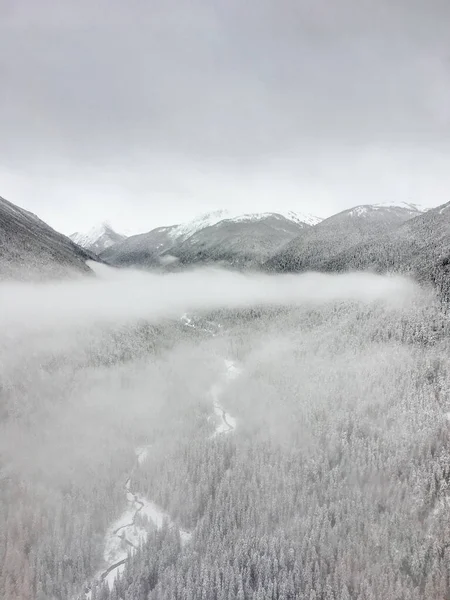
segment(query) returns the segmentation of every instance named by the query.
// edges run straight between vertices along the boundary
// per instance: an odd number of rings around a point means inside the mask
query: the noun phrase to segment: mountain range
[[[154,229],[148,233],[132,236],[121,243],[110,247],[100,254],[101,258],[110,264],[117,266],[137,266],[142,267],[165,266],[176,264],[185,265],[219,263],[237,267],[255,267],[261,264],[286,243],[296,237],[304,228],[312,228],[312,224],[318,222],[318,218],[291,212],[284,215],[276,213],[245,214],[232,217],[227,211],[218,211],[203,215],[187,223]]]
[[[202,215],[189,222],[157,228],[145,233],[128,237],[116,231],[106,222],[84,234],[76,233],[69,238],[54,230],[36,216],[0,197],[0,277],[26,279],[57,277],[91,272],[85,261],[95,260],[117,267],[180,269],[190,266],[218,264],[230,268],[285,272],[319,271],[332,272],[367,270],[383,273],[396,272],[410,274],[421,281],[434,282],[447,295],[450,258],[450,202],[425,212],[413,204],[387,204],[359,205],[322,220],[298,213],[278,213],[232,214],[226,211],[218,211]]]

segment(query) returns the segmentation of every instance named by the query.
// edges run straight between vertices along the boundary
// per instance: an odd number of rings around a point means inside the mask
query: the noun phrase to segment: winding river
[[[124,570],[130,552],[136,551],[141,543],[147,539],[148,531],[136,523],[138,515],[146,516],[159,530],[165,522],[176,528],[169,515],[158,506],[144,497],[139,495],[132,487],[133,475],[147,459],[152,446],[144,446],[135,449],[136,461],[124,485],[127,507],[122,516],[109,527],[105,536],[104,551],[104,563],[106,567],[96,575],[93,582],[85,591],[85,600],[92,600],[92,587],[98,583],[106,582],[111,590],[115,581]],[[209,393],[212,401],[214,412],[219,420],[212,437],[229,433],[236,429],[236,419],[226,412],[220,403],[220,399],[228,383],[239,375],[240,371],[232,360],[224,360],[225,374],[210,388]],[[187,543],[190,539],[192,533],[179,529],[182,543]]]

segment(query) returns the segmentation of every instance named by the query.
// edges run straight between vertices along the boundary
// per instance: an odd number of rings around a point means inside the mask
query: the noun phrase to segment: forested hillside
[[[369,242],[356,245],[333,257],[324,265],[324,269],[331,271],[364,270],[370,270],[378,272],[401,272],[410,274],[420,281],[436,283],[446,298],[449,298],[449,274],[448,269],[450,253],[450,202],[429,211],[405,223],[399,227]]]
[[[429,328],[421,323],[427,313],[410,313],[407,320],[379,309],[362,310],[357,306],[278,317],[271,332],[272,341],[267,345],[266,332],[255,336],[254,324],[248,332],[253,348],[235,339],[237,353],[246,358],[246,369],[227,394],[227,403],[241,425],[234,436],[212,442],[187,443],[168,462],[149,461],[141,486],[155,494],[154,482],[161,476],[165,483],[160,498],[189,524],[197,523],[191,543],[182,547],[176,534],[168,528],[154,533],[129,562],[112,593],[104,589],[95,597],[135,599],[210,598],[256,599],[333,598],[444,598],[450,591],[446,566],[449,557],[446,491],[450,465],[447,454],[446,386],[447,367],[438,356],[447,345],[447,326],[438,320]],[[285,335],[287,326],[301,322],[301,333]],[[185,498],[199,498],[186,506]],[[268,323],[259,321],[264,330]]]
[[[234,267],[255,268],[259,267],[270,257],[288,242],[312,228],[309,224],[299,222],[295,222],[277,214],[269,214],[252,217],[235,219],[225,219],[214,225],[202,229],[166,252],[175,257],[184,265],[190,265],[221,264]]]
[[[108,248],[101,252],[101,258],[109,264],[114,266],[127,267],[133,266],[138,267],[151,267],[160,266],[160,254],[173,247],[173,239],[171,236],[172,227],[159,227],[147,233],[132,236],[127,239]]]
[[[416,288],[413,294],[378,299],[305,301],[299,306],[250,307],[170,320],[90,325],[70,323],[14,324],[10,319],[0,346],[1,404],[0,597],[21,600],[80,600],[231,599],[441,599],[449,595],[447,486],[450,470],[448,455],[448,380],[449,325],[433,295]],[[127,531],[134,541],[127,543],[111,529],[138,501],[146,507]],[[119,570],[107,577],[110,536],[127,548]],[[235,426],[218,430],[217,398]],[[231,361],[239,367],[234,378],[224,382],[224,361]],[[145,458],[136,468],[137,448],[147,448]]]
[[[289,213],[285,216],[275,213],[260,213],[228,218],[226,211],[218,211],[210,214],[202,215],[188,223],[157,228],[147,233],[133,236],[122,242],[112,246],[101,253],[101,258],[111,265],[127,267],[153,268],[176,264],[183,267],[217,264],[240,268],[258,268],[271,256],[289,241],[311,228],[311,223],[315,223],[319,220],[308,216]]]
[[[381,236],[387,232],[395,229],[401,224],[420,214],[416,208],[406,206],[362,205],[341,212],[322,221],[290,242],[268,260],[265,266],[269,271],[295,272],[327,270],[326,262],[336,255],[358,244],[371,240],[375,242]]]
[[[13,278],[28,280],[41,280],[47,278],[55,279],[75,274],[87,274],[90,270],[86,265],[86,260],[96,258],[91,252],[81,248],[68,238],[54,230],[33,214],[0,197],[0,280]]]

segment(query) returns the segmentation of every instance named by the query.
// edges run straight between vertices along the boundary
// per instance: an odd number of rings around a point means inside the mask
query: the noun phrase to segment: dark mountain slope
[[[355,245],[378,237],[395,228],[421,213],[412,207],[373,205],[363,205],[344,211],[324,220],[290,242],[272,257],[265,265],[268,270],[298,272],[309,270],[326,270],[326,261]]]
[[[119,266],[158,267],[166,262],[160,256],[176,245],[180,243],[200,229],[216,223],[225,218],[226,211],[218,211],[205,213],[188,222],[156,228],[147,233],[135,235],[130,237],[122,243],[117,244],[101,253],[102,259],[112,265]]]
[[[86,260],[95,260],[95,255],[79,247],[67,237],[57,232],[33,214],[0,197],[0,279],[16,278],[21,279],[41,279],[62,277],[75,273],[87,273],[92,272],[86,264]]]
[[[101,253],[101,258],[113,266],[158,267],[173,263],[174,258],[179,265],[203,264],[220,262],[239,267],[247,267],[261,265],[270,256],[287,242],[312,226],[271,212],[253,215],[244,215],[234,218],[221,218],[222,214],[210,213],[185,224],[157,228],[145,234],[133,236],[121,243],[115,245]]]
[[[439,282],[442,278],[447,279],[447,272],[450,259],[450,202],[431,210],[407,222],[395,229],[372,241],[356,245],[335,256],[326,263],[326,269],[332,271],[361,270],[372,270],[378,272],[398,272],[409,273],[421,281],[428,281]]]
[[[257,267],[261,265],[275,252],[304,231],[311,229],[311,226],[304,223],[296,223],[280,215],[270,213],[257,216],[242,217],[235,219],[225,219],[214,225],[202,229],[191,236],[180,244],[175,245],[169,252],[184,265],[216,263],[220,262],[235,267]]]
[[[108,248],[100,254],[101,259],[114,266],[123,266],[152,267],[159,266],[161,263],[160,258],[161,254],[170,249],[174,245],[174,240],[170,233],[178,226],[170,226],[155,229],[147,233],[132,236],[123,241]]]

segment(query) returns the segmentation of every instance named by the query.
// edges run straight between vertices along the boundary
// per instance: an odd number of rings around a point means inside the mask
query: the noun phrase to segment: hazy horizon
[[[245,3],[134,1],[130,3],[64,0],[58,3],[0,0],[0,65],[5,91],[0,100],[0,124],[4,138],[0,158],[0,195],[33,212],[56,229],[68,234],[89,229],[95,223],[107,220],[118,230],[139,232],[222,208],[249,212],[292,210],[324,217],[359,204],[382,202],[412,202],[428,207],[445,203],[450,182],[450,88],[448,73],[450,7],[440,0],[382,1],[283,0]]]

